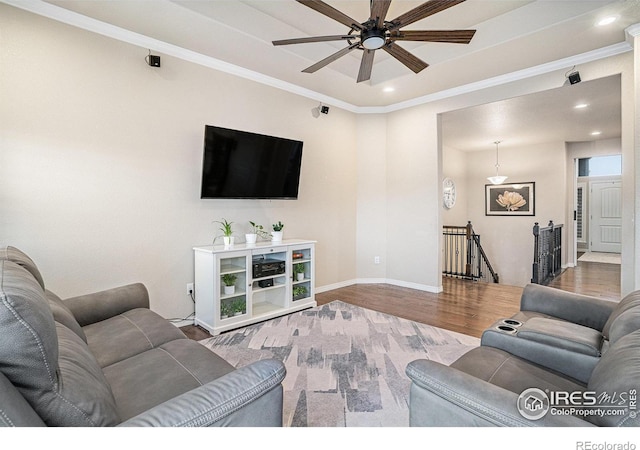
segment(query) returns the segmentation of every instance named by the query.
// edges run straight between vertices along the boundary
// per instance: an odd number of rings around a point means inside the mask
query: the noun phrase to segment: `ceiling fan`
[[[301,72],[312,73],[356,49],[363,50],[363,54],[358,75],[357,82],[370,80],[375,50],[382,49],[417,74],[429,65],[398,45],[397,41],[420,41],[468,44],[477,30],[401,30],[401,28],[461,3],[466,0],[430,0],[390,21],[384,20],[392,0],[370,0],[370,16],[367,21],[360,23],[321,0],[295,0],[318,12],[343,24],[350,28],[348,34],[277,40],[272,42],[274,46],[305,43],[333,41],[346,41],[348,46],[305,69]]]

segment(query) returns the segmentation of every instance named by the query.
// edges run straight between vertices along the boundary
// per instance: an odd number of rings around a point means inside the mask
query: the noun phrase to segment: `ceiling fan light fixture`
[[[361,33],[361,43],[364,48],[370,50],[374,50],[382,48],[386,42],[386,38],[385,31],[373,28],[375,29],[365,30]]]

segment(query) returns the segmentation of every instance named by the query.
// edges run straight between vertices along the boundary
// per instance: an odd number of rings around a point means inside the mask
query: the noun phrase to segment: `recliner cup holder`
[[[502,323],[515,328],[519,327],[523,325],[523,323],[517,320],[513,319],[504,319],[503,318]]]
[[[517,330],[515,327],[508,325],[499,325],[495,328],[499,331],[510,334],[516,334]]]

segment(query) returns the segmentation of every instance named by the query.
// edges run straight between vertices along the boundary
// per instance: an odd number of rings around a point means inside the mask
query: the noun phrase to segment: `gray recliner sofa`
[[[150,310],[147,290],[142,284],[134,284],[79,297],[63,300],[47,289],[36,265],[26,254],[13,247],[0,248],[0,426],[282,426],[282,384],[286,371],[281,361],[264,360],[236,369],[207,348],[189,339],[176,327]]]
[[[640,426],[636,396],[640,386],[640,297],[637,292],[628,295],[619,303],[569,293],[546,287],[531,285],[524,289],[520,313],[511,318],[499,320],[482,334],[481,346],[470,351],[449,366],[426,360],[415,360],[407,366],[406,372],[412,381],[410,396],[410,426]],[[530,400],[539,403],[541,415],[529,414],[526,396],[531,388],[536,390]]]

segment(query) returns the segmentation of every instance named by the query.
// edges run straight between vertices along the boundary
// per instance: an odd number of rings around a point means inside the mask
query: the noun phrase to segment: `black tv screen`
[[[294,140],[206,125],[205,127],[201,198],[206,199],[216,198],[237,199],[297,199],[302,156],[303,142]]]

